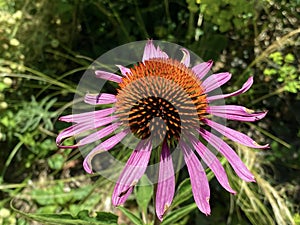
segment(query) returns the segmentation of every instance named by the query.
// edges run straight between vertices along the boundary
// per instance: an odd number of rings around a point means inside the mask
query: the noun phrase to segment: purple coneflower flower
[[[184,56],[181,62],[171,58],[159,48],[154,46],[150,39],[145,46],[142,62],[130,68],[118,65],[122,76],[104,71],[96,71],[96,77],[119,83],[118,91],[116,95],[106,93],[96,94],[88,94],[84,97],[86,103],[94,105],[113,104],[111,108],[102,109],[97,111],[65,116],[61,117],[61,121],[76,123],[64,130],[57,136],[57,144],[64,148],[72,148],[82,146],[91,143],[108,136],[110,137],[91,150],[84,160],[83,166],[88,173],[92,173],[91,160],[97,153],[110,150],[130,134],[138,138],[139,142],[129,158],[115,186],[112,197],[113,206],[123,204],[131,193],[135,185],[145,172],[154,146],[159,141],[161,150],[156,195],[156,214],[161,221],[172,202],[175,190],[175,184],[174,171],[171,153],[174,146],[179,146],[183,153],[184,158],[190,177],[193,195],[198,208],[206,215],[210,215],[210,191],[206,174],[200,159],[213,171],[220,184],[228,191],[234,194],[235,192],[230,186],[225,170],[218,159],[205,145],[202,141],[206,141],[226,158],[238,176],[245,181],[254,182],[254,177],[231,147],[209,129],[211,129],[233,141],[252,148],[267,148],[268,145],[261,146],[247,136],[212,120],[213,116],[240,121],[255,121],[264,117],[267,112],[255,112],[242,106],[234,105],[217,105],[211,104],[218,100],[242,94],[250,88],[253,82],[253,77],[249,78],[241,88],[233,93],[213,95],[213,91],[229,81],[231,74],[226,72],[206,76],[212,65],[212,61],[204,62],[190,68],[190,54],[186,49],[182,49]],[[100,128],[95,132],[88,135],[73,146],[62,146],[63,140],[69,137],[78,135],[94,128]]]

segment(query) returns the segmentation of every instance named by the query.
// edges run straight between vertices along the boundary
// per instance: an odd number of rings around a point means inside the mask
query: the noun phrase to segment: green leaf
[[[59,170],[63,167],[65,159],[64,158],[61,154],[56,154],[52,155],[50,158],[49,157],[47,161],[50,168],[54,170]]]
[[[20,214],[24,217],[28,219],[36,221],[47,224],[60,225],[74,225],[72,224],[81,225],[115,225],[117,224],[118,216],[111,213],[103,212],[97,212],[97,213],[96,217],[90,217],[87,210],[80,211],[76,216],[72,216],[71,214],[63,213],[59,214],[55,213],[51,214],[45,214],[39,213],[35,214],[31,213],[26,213],[19,210],[13,207],[12,202],[11,201],[11,208],[15,211]]]
[[[139,185],[136,189],[136,197],[137,203],[143,212],[144,212],[146,215],[148,206],[153,194],[153,187],[146,175],[143,175],[141,179],[140,180]]]
[[[165,218],[161,224],[162,225],[174,224],[176,222],[180,220],[198,207],[197,206],[195,203],[192,203],[192,204],[182,207],[169,213]]]
[[[192,191],[190,182],[190,178],[186,178],[185,180],[180,183],[178,187],[177,192],[173,201],[171,205],[172,209],[173,208],[184,202],[192,197]]]
[[[264,75],[269,76],[276,74],[277,74],[277,70],[272,68],[266,68],[265,70],[264,68],[264,72],[263,70]]]
[[[285,57],[284,61],[287,63],[293,63],[295,59],[294,55],[290,53],[288,53]]]
[[[190,178],[187,178],[179,184],[176,194],[173,201],[171,205],[171,208],[173,208],[177,206],[191,198],[193,196],[190,182]],[[207,175],[209,182],[214,176],[214,175],[211,171],[207,173]],[[224,164],[224,159],[221,160],[222,164]]]
[[[131,212],[125,208],[121,206],[120,206],[117,208],[120,209],[121,212],[122,210],[122,214],[123,212],[125,216],[129,219],[136,225],[142,225],[144,224],[143,221]]]
[[[269,56],[269,58],[273,60],[276,64],[281,65],[282,65],[283,56],[282,56],[281,52],[273,52],[275,53],[271,53]]]

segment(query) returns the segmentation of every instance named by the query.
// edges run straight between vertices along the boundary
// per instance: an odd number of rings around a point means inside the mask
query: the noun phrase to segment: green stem
[[[168,0],[164,0],[165,10],[166,15],[168,24],[170,24],[172,22],[170,14],[169,5],[169,1]]]
[[[261,101],[266,99],[274,95],[277,95],[283,92],[284,91],[284,87],[282,87],[273,92],[267,94],[257,99],[256,99],[250,103],[250,106],[254,105]]]
[[[192,38],[194,34],[194,21],[195,13],[190,11],[189,16],[188,28],[187,32],[186,39],[190,41]]]
[[[159,169],[158,169],[156,178],[157,182],[154,185],[154,190],[153,197],[154,207],[155,209],[156,201],[156,194],[157,190],[158,180]],[[160,157],[162,149],[162,145],[164,144],[161,144],[160,146],[156,148],[157,155],[156,156],[156,162],[160,163]],[[155,211],[154,213],[155,214],[154,216],[155,220],[154,218],[154,225],[160,225],[161,223],[161,222],[157,216]]]
[[[140,10],[138,6],[137,0],[134,0],[135,7],[136,13],[136,18],[137,24],[140,28],[145,38],[149,38],[149,35],[145,26],[142,15],[141,14]]]
[[[2,180],[6,172],[6,170],[10,164],[12,160],[20,148],[23,144],[24,143],[20,141],[14,148],[11,152],[8,158],[5,163],[4,167],[1,174],[1,175]]]
[[[20,78],[20,77],[28,79],[32,79],[37,80],[44,81],[57,86],[63,88],[63,89],[73,93],[76,93],[81,94],[76,89],[69,85],[62,82],[57,81],[53,78],[45,74],[33,69],[20,64],[18,64],[14,62],[5,60],[4,63],[4,64],[11,65],[20,66],[23,70],[31,73],[37,76],[35,76],[24,74],[8,74],[10,75],[4,74],[0,74],[0,78],[1,77],[7,76]]]
[[[127,39],[128,42],[132,41],[131,40],[129,33],[127,31],[126,27],[125,27],[123,22],[121,18],[113,6],[110,0],[109,3],[108,2],[110,9],[111,9],[113,14],[116,19],[117,23],[118,21],[119,26],[124,34],[126,39]]]
[[[234,86],[240,83],[241,81],[252,67],[265,59],[269,56],[269,54],[273,52],[278,49],[283,48],[283,46],[289,43],[291,38],[299,33],[300,33],[300,28],[299,28],[292,31],[280,38],[274,41],[270,46],[257,56],[256,57],[247,67],[235,82],[233,86]]]
[[[270,138],[284,146],[289,149],[291,148],[291,145],[279,138],[270,133],[256,125],[248,122],[245,123],[247,124],[252,127],[253,127],[257,130]]]

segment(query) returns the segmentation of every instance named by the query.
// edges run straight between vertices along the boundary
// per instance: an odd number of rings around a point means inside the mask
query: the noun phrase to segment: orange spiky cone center
[[[122,78],[117,94],[116,113],[125,126],[129,126],[134,135],[142,139],[148,138],[151,135],[160,139],[166,137],[168,141],[174,138],[178,140],[182,131],[197,127],[202,119],[206,114],[206,109],[208,104],[200,81],[192,70],[188,68],[177,60],[169,59],[156,58],[145,61],[134,66],[126,76]]]

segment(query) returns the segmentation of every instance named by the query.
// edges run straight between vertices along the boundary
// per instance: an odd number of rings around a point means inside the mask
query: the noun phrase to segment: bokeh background
[[[270,143],[271,148],[267,150],[255,150],[232,144],[256,177],[257,183],[247,184],[238,179],[226,162],[222,161],[228,172],[232,184],[238,192],[237,196],[232,196],[222,189],[211,175],[211,194],[212,215],[208,217],[202,215],[196,207],[189,207],[193,200],[186,183],[184,171],[178,175],[178,196],[172,208],[173,211],[184,209],[171,224],[270,225],[300,224],[300,77],[300,0],[151,0],[147,1],[129,0],[110,1],[106,0],[22,0],[0,0],[0,224],[11,225],[44,224],[50,221],[35,217],[44,213],[51,215],[61,213],[72,218],[84,218],[86,222],[95,218],[96,212],[102,211],[111,212],[117,215],[120,224],[135,224],[128,216],[128,210],[145,221],[151,221],[154,211],[150,196],[145,197],[142,190],[137,189],[122,209],[112,207],[110,201],[113,184],[98,175],[87,175],[82,166],[82,156],[78,150],[58,149],[55,143],[56,134],[68,125],[56,121],[60,115],[71,113],[72,103],[78,81],[91,63],[102,54],[115,47],[130,42],[148,39],[163,40],[176,43],[190,49],[205,60],[214,59],[213,72],[229,71],[234,75],[222,92],[229,92],[238,89],[250,75],[254,75],[254,85],[248,92],[236,98],[229,99],[226,104],[239,104],[258,110],[269,110],[266,118],[256,123],[229,123],[230,126],[249,135],[259,143]],[[126,152],[117,157],[127,157],[131,152]]]

